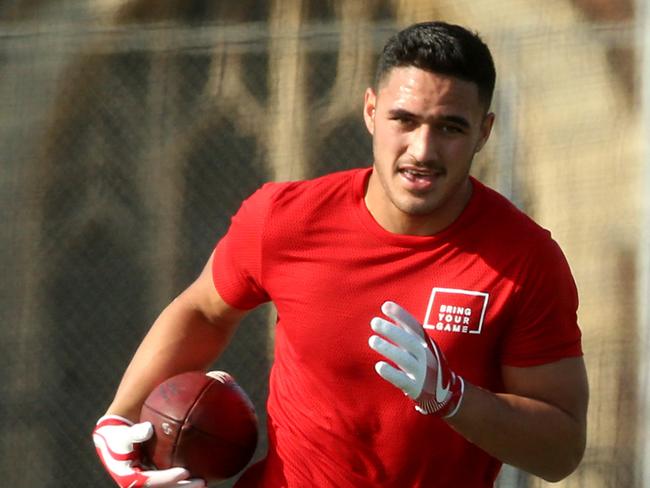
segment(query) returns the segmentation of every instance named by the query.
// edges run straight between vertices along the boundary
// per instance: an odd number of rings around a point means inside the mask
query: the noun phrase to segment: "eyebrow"
[[[464,128],[470,129],[470,125],[469,121],[464,117],[456,115],[444,115],[434,118],[439,121],[454,123]],[[397,108],[389,110],[389,117],[406,118],[420,119],[422,118],[404,109]]]

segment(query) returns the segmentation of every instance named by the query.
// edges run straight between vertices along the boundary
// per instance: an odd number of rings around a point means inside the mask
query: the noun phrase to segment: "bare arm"
[[[122,379],[114,399],[106,414],[119,415],[134,421],[138,420],[140,409],[145,399],[155,386],[165,379],[184,371],[206,368],[224,349],[245,312],[231,307],[219,296],[213,284],[211,268],[212,255],[199,277],[162,311],[139,346]]]
[[[588,399],[588,386],[585,366],[582,358],[568,358],[549,364],[527,368],[503,367],[503,380],[507,393],[495,394],[466,383],[466,390],[459,412],[447,422],[463,436],[498,459],[550,481],[558,481],[573,472],[582,458],[586,442],[586,419]]]

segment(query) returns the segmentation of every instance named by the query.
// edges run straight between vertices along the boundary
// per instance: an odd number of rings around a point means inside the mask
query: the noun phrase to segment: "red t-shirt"
[[[473,195],[464,212],[450,227],[433,236],[410,236],[391,234],[378,225],[362,201],[371,168],[336,173],[309,181],[267,184],[244,202],[215,251],[213,274],[216,288],[224,300],[236,308],[249,309],[270,300],[278,312],[268,405],[269,451],[266,461],[241,480],[238,486],[343,488],[468,487],[492,487],[501,463],[457,434],[442,419],[417,413],[411,400],[376,374],[373,364],[381,358],[368,347],[371,318],[381,314],[380,305],[388,299],[399,303],[419,319],[444,352],[451,367],[467,381],[493,391],[501,391],[500,367],[504,365],[527,367],[581,355],[580,334],[576,319],[577,293],[567,261],[549,234],[497,193],[472,178]]]

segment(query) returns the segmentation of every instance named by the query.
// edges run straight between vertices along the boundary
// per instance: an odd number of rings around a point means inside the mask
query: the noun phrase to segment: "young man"
[[[489,138],[495,116],[488,111],[496,78],[491,55],[481,39],[461,27],[435,22],[413,25],[388,41],[379,63],[375,86],[365,91],[364,120],[373,138],[373,167],[341,172],[310,181],[267,184],[244,202],[198,279],[161,313],[135,355],[105,416],[98,422],[94,437],[99,456],[120,486],[204,486],[202,480],[187,480],[186,470],[142,471],[132,446],[151,435],[150,425],[133,423],[147,394],[162,380],[185,370],[207,368],[224,348],[245,311],[272,300],[278,311],[274,365],[271,372],[268,405],[269,449],[267,458],[243,475],[238,487],[491,487],[503,461],[552,481],[564,478],[576,468],[584,452],[588,390],[576,318],[577,292],[566,260],[549,234],[495,192],[469,176],[472,160]]]

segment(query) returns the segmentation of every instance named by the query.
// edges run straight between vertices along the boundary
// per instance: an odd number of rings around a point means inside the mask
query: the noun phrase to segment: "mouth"
[[[434,169],[430,168],[409,166],[405,166],[398,169],[398,173],[409,190],[419,192],[428,190],[433,187],[435,181],[444,176],[446,172],[443,168],[439,168]]]

